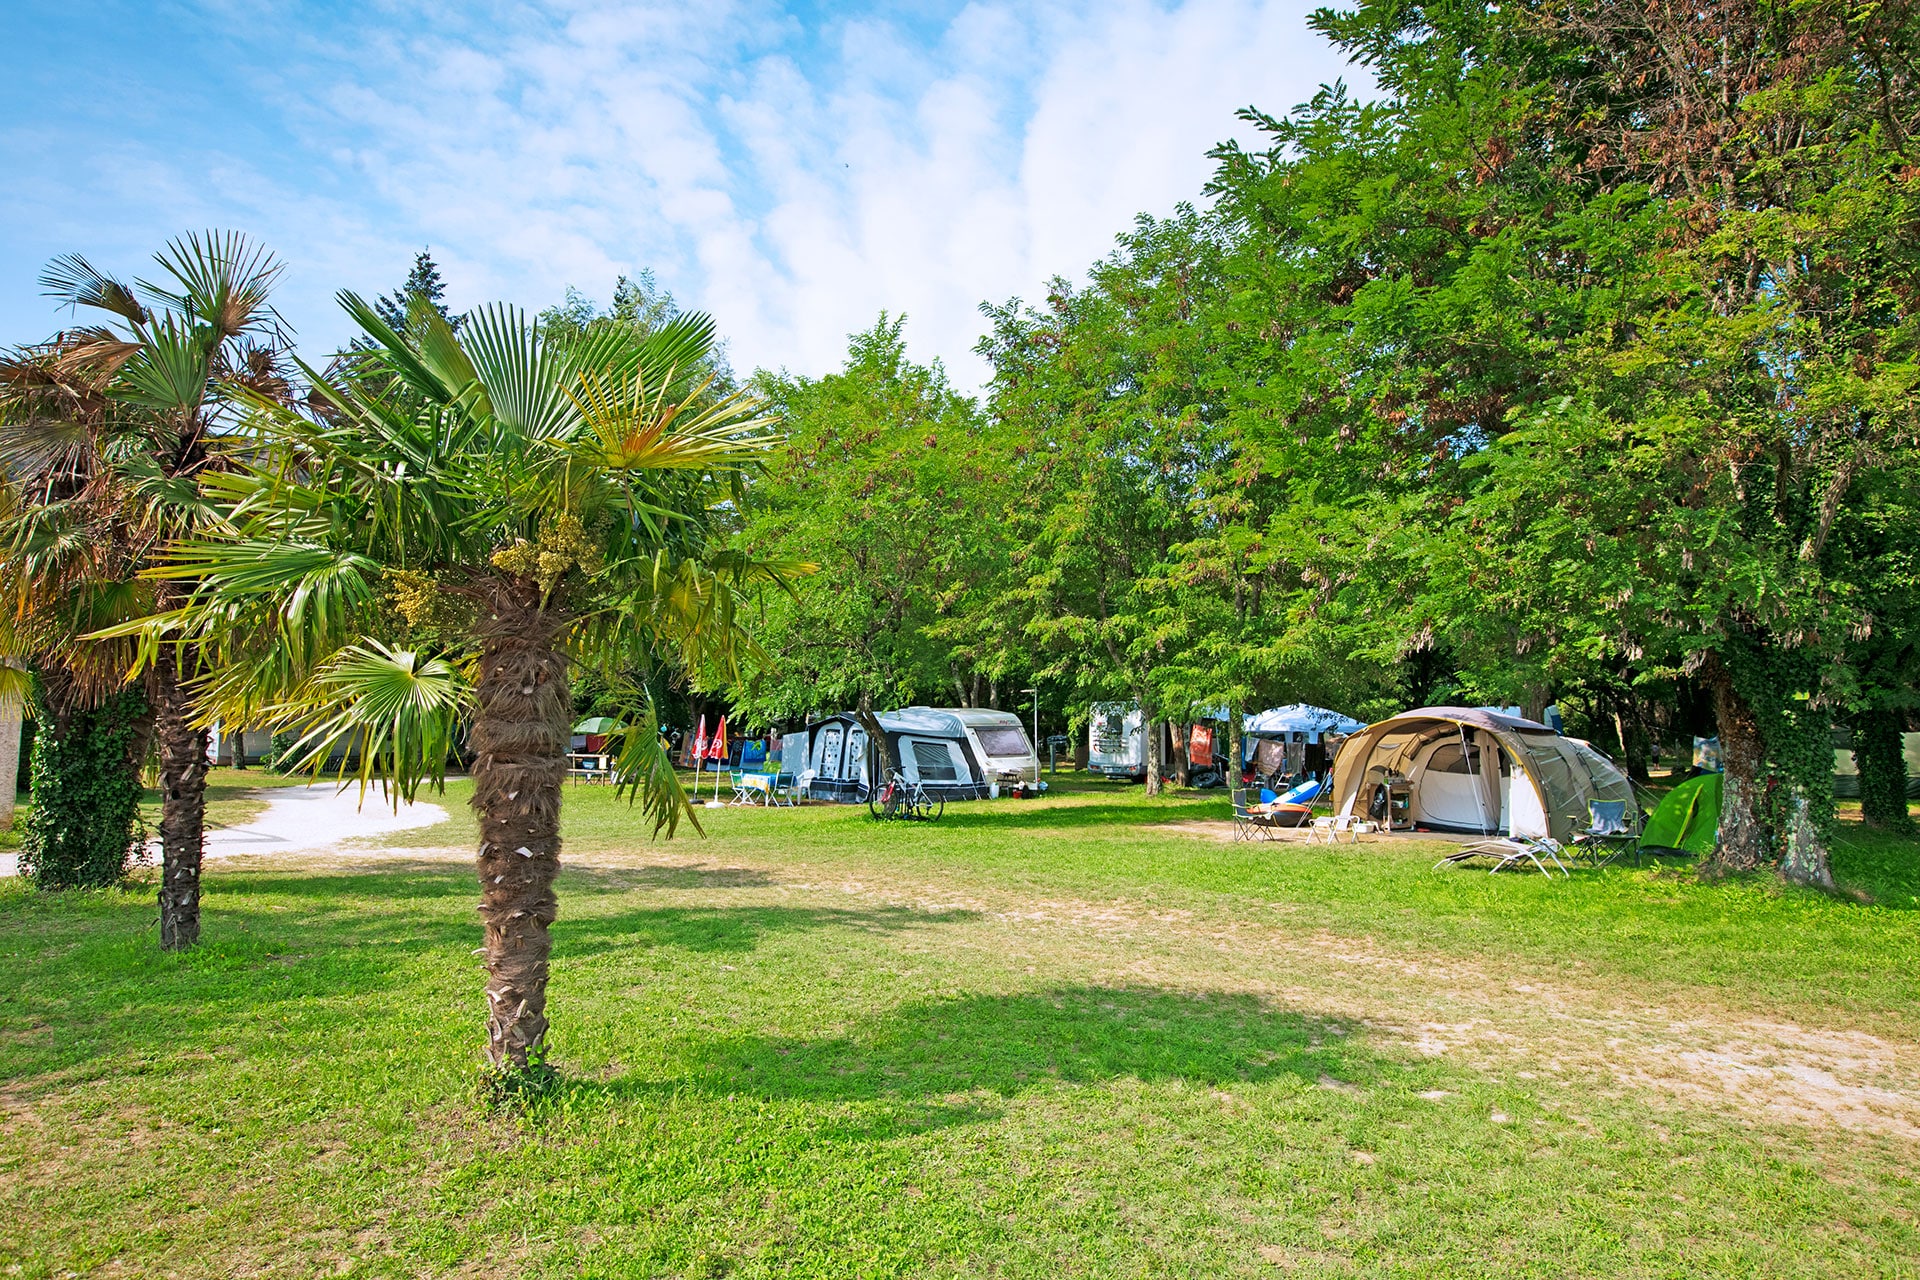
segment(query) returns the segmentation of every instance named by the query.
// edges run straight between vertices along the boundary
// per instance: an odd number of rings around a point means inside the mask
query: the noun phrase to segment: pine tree
[[[445,283],[429,247],[416,254],[412,267],[402,287],[394,293],[380,296],[374,303],[374,310],[384,322],[397,331],[405,329],[412,300],[418,298],[430,306],[457,331],[463,318],[450,313],[444,302]]]

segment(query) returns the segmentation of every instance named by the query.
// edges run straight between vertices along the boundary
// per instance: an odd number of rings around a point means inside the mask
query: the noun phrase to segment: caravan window
[[[842,729],[837,726],[830,726],[823,731],[820,738],[819,757],[816,767],[819,776],[826,779],[836,779],[840,777],[841,750],[843,735]]]
[[[958,780],[958,773],[948,744],[944,742],[913,740],[910,745],[919,780],[925,782],[949,782]]]
[[[855,727],[848,732],[844,766],[841,777],[850,780],[862,780],[866,779],[868,735],[863,728]]]
[[[1028,740],[1023,730],[1018,727],[979,727],[975,731],[984,752],[991,757],[1024,757],[1030,754]]]

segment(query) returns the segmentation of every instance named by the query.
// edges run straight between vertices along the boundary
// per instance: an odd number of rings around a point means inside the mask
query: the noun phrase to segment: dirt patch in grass
[[[1397,1044],[1409,1054],[1461,1061],[1495,1079],[1531,1079],[1575,1097],[1586,1090],[1654,1092],[1673,1106],[1706,1105],[1751,1119],[1876,1134],[1920,1144],[1920,1045],[1858,1032],[1748,1017],[1717,1005],[1695,990],[1617,990],[1564,972],[1544,974],[1522,961],[1388,948],[1373,939],[1287,925],[1288,904],[1269,904],[1277,920],[1241,919],[1138,901],[1019,896],[996,889],[872,875],[825,876],[734,857],[723,870],[704,860],[590,853],[570,860],[581,870],[636,873],[650,885],[790,902],[795,894],[842,902],[849,897],[926,913],[969,912],[997,922],[1012,945],[1057,968],[1091,969],[1103,980],[1250,994],[1365,1031],[1377,1045]]]

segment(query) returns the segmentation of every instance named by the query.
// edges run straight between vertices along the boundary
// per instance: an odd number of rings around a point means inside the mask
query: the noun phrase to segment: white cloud
[[[347,336],[329,301],[332,288],[389,289],[419,245],[433,244],[458,307],[497,297],[539,307],[572,284],[604,299],[616,274],[651,267],[686,303],[715,311],[737,363],[820,373],[838,364],[848,332],[868,326],[881,308],[908,312],[915,353],[941,356],[964,384],[983,374],[970,349],[981,328],[977,303],[1037,294],[1051,275],[1079,276],[1141,210],[1159,215],[1200,194],[1212,143],[1241,131],[1231,112],[1246,103],[1283,111],[1346,69],[1303,22],[1308,5],[1234,0],[1041,6],[972,2],[934,29],[870,13],[815,32],[767,5],[719,0],[633,5],[583,0],[544,8],[449,9],[363,32],[279,32],[271,37],[289,65],[257,83],[258,102],[296,142],[291,155],[266,158],[124,147],[130,193],[54,171],[29,186],[41,228],[65,249],[108,239],[116,250],[196,225],[241,225],[290,258],[284,304],[308,341],[337,342]]]

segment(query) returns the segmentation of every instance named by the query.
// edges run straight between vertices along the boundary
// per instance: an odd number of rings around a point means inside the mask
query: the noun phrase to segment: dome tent
[[[1564,843],[1590,825],[1589,801],[1624,801],[1631,821],[1637,826],[1638,809],[1629,782],[1610,760],[1585,742],[1560,735],[1543,724],[1471,707],[1433,707],[1412,711],[1366,727],[1344,743],[1334,765],[1333,812],[1344,817],[1368,817],[1374,789],[1390,776],[1405,779],[1410,796],[1408,813],[1415,825],[1465,834],[1549,837]]]
[[[1712,852],[1717,842],[1719,817],[1722,805],[1722,774],[1705,773],[1684,780],[1672,789],[1648,818],[1640,843],[1642,849],[1651,852],[1678,852],[1704,856]]]

